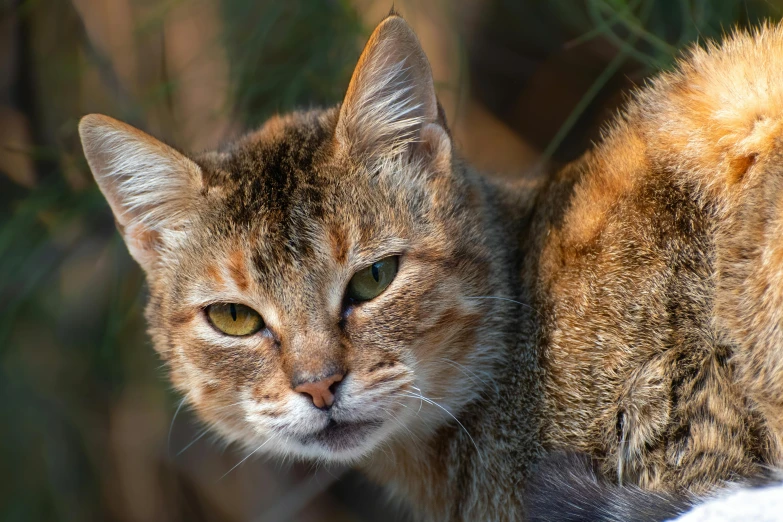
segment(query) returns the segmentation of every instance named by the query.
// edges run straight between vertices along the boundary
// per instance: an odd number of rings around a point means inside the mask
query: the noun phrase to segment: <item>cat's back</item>
[[[653,86],[639,93],[596,149],[560,172],[541,195],[533,234],[537,242],[528,267],[539,313],[541,361],[546,374],[545,446],[575,447],[601,457],[605,472],[623,481],[656,488],[678,486],[705,489],[716,482],[751,473],[770,458],[769,435],[762,417],[749,409],[746,391],[735,377],[734,357],[738,344],[715,311],[723,296],[719,281],[725,255],[725,221],[738,203],[729,191],[737,189],[752,173],[759,154],[748,143],[759,144],[758,125],[776,129],[783,109],[783,88],[770,86],[783,68],[783,30],[768,27],[753,36],[736,36],[721,47],[695,51],[679,69],[654,81]],[[751,61],[763,64],[757,72],[749,67]]]

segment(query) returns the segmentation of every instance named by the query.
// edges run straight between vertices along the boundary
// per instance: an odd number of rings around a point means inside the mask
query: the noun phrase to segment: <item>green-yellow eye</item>
[[[263,328],[264,324],[260,315],[252,309],[244,305],[235,303],[217,303],[208,306],[206,310],[207,316],[214,327],[226,334],[232,336],[246,336],[257,332]]]
[[[391,256],[380,260],[365,268],[357,272],[350,281],[347,288],[346,296],[353,301],[368,301],[380,295],[389,285],[397,274],[398,264],[398,256]]]

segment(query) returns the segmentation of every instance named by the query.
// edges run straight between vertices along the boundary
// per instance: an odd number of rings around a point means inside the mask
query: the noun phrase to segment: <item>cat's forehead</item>
[[[372,232],[379,219],[385,226],[394,225],[389,221],[406,221],[416,206],[413,202],[421,197],[420,190],[414,190],[413,184],[399,183],[399,172],[391,176],[377,175],[341,150],[335,138],[335,130],[338,114],[337,108],[294,113],[270,119],[258,130],[237,141],[228,149],[196,158],[202,169],[206,191],[218,194],[219,217],[236,229],[258,228],[260,224],[270,232],[286,232],[286,236],[330,223],[358,224]]]
[[[388,187],[371,180],[367,172],[356,172],[357,167],[339,159],[334,138],[336,110],[298,113],[270,120],[259,130],[243,138],[229,149],[197,158],[203,170],[207,191],[216,193],[214,210],[202,218],[210,233],[196,240],[204,247],[216,250],[215,258],[228,258],[222,250],[230,247],[234,261],[244,256],[252,272],[266,283],[276,280],[290,280],[292,271],[299,272],[302,266],[327,268],[332,262],[347,263],[349,250],[361,253],[374,252],[404,235],[411,220],[403,205],[411,198],[393,194]]]
[[[336,114],[334,110],[290,114],[285,117],[273,117],[260,129],[235,143],[228,149],[200,158],[205,184],[208,189],[219,188],[225,200],[226,216],[240,224],[257,220],[260,216],[282,217],[296,207],[314,214],[322,214],[324,201],[334,189],[335,176],[329,166],[333,153],[333,137]]]

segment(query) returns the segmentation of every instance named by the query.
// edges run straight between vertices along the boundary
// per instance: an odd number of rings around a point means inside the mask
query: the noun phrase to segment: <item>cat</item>
[[[78,125],[86,158],[133,258],[145,271],[149,288],[146,316],[154,345],[188,404],[218,433],[252,453],[354,464],[425,520],[520,520],[528,516],[531,479],[547,454],[563,450],[589,455],[601,480],[618,490],[625,513],[633,513],[634,501],[664,506],[649,519],[661,519],[687,508],[687,500],[781,463],[783,408],[783,212],[783,26],[765,26],[692,51],[678,65],[635,93],[592,151],[542,181],[509,183],[483,176],[460,159],[436,96],[428,61],[412,29],[394,13],[377,26],[359,59],[342,105],[273,117],[258,130],[217,151],[188,156],[107,115],[86,115]]]

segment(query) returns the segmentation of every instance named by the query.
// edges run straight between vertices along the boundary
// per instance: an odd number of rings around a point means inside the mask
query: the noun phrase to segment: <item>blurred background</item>
[[[172,390],[146,335],[142,315],[145,293],[143,278],[117,235],[109,209],[94,185],[79,145],[76,122],[85,113],[101,112],[129,122],[182,149],[194,151],[215,147],[280,111],[339,102],[366,38],[391,7],[391,0],[0,0],[0,484],[0,521],[64,520],[173,521],[397,521],[405,515],[385,501],[382,492],[352,471],[251,459],[211,438]],[[509,177],[530,176],[544,162],[562,163],[578,156],[595,140],[628,91],[656,71],[671,66],[681,48],[766,19],[779,20],[783,7],[778,0],[459,0],[395,1],[395,7],[417,31],[432,63],[439,95],[462,153],[479,168]]]

